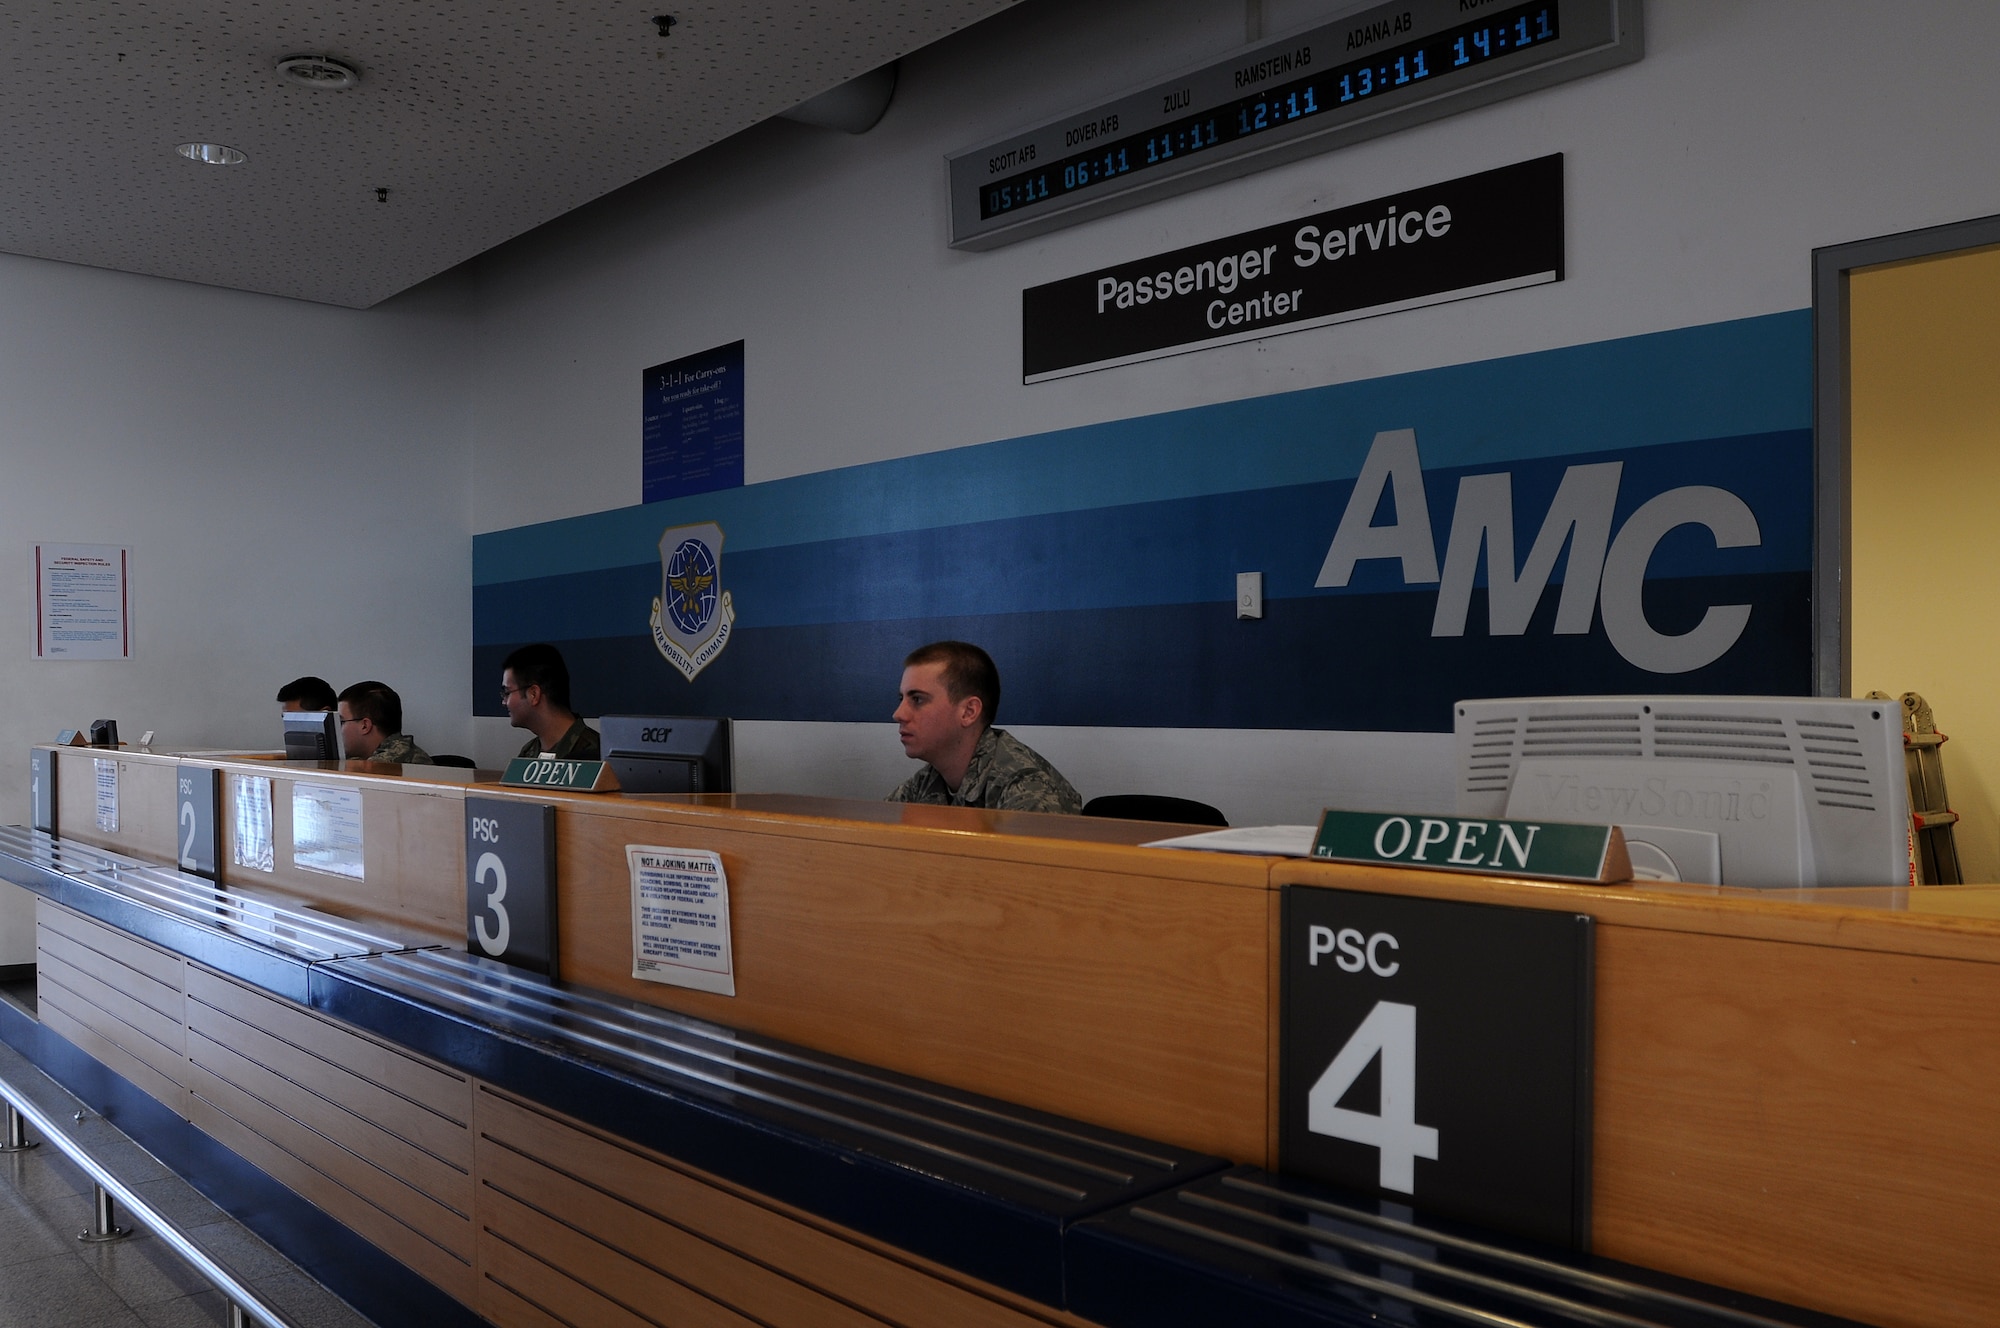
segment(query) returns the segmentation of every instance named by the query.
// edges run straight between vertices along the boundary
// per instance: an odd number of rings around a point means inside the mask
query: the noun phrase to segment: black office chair
[[[1084,816],[1225,827],[1229,824],[1218,808],[1197,801],[1164,795],[1133,794],[1100,796],[1092,799],[1081,808]]]
[[[459,755],[447,754],[437,754],[432,757],[433,764],[440,766],[470,769],[476,768],[476,762],[471,758]]]

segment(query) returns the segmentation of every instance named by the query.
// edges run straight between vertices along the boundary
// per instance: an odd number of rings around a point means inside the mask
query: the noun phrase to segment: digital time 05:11
[[[982,187],[979,218],[985,220],[1153,168],[1187,156],[1251,138],[1316,115],[1449,75],[1553,42],[1561,34],[1558,0],[1537,0],[1419,40],[1413,41],[1140,133],[1134,134]]]

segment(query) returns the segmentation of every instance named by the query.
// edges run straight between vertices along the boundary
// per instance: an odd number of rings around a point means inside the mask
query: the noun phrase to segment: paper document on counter
[[[1265,856],[1310,857],[1317,828],[1311,825],[1273,825],[1234,828],[1175,837],[1149,842],[1141,847],[1203,850]]]

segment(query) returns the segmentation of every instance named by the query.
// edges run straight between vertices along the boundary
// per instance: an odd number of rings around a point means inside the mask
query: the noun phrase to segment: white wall
[[[1646,57],[1641,63],[982,255],[945,247],[944,154],[1220,55],[1244,37],[1242,4],[1115,0],[1086,7],[1032,0],[905,61],[896,100],[880,126],[857,139],[773,121],[496,251],[476,263],[481,308],[472,522],[483,532],[635,503],[640,489],[639,370],[738,337],[748,340],[746,468],[750,482],[1141,414],[1808,306],[1813,247],[2000,211],[2000,92],[1987,65],[2000,40],[2000,5],[1935,4],[1885,9],[1866,0],[1648,0]],[[1019,291],[1054,277],[1555,151],[1568,153],[1568,274],[1565,282],[1031,386],[1019,382]],[[1206,798],[1238,819],[1290,817],[1323,804],[1380,802],[1382,739],[1366,735],[1098,733],[1078,749],[1100,778],[1085,793],[1155,788]],[[796,739],[746,748],[746,786],[870,794],[886,728],[799,725]],[[1432,737],[1406,746],[1390,786],[1448,803],[1448,748]],[[1313,19],[1313,5],[1270,5],[1270,33]],[[518,736],[481,720],[481,755]]]
[[[0,566],[0,660],[8,660],[0,729],[0,804],[25,821],[28,745],[99,717],[115,718],[126,741],[151,728],[164,749],[276,746],[276,688],[297,675],[314,672],[340,686],[371,676],[386,679],[406,698],[409,728],[436,751],[469,742],[470,545],[465,366],[470,340],[461,278],[451,277],[365,313],[18,257],[0,256]],[[128,662],[35,661],[32,546],[38,542],[110,543],[131,548],[134,653]],[[25,894],[0,886],[0,964],[33,962]]]
[[[481,532],[633,503],[640,485],[638,370],[741,335],[749,340],[750,481],[1182,407],[1807,306],[1811,248],[2000,210],[2000,89],[1986,67],[2000,35],[2000,6],[1940,3],[1896,8],[1893,21],[1868,0],[1648,0],[1646,59],[1620,69],[984,254],[946,249],[942,156],[1226,48],[1242,31],[1240,5],[1116,0],[1084,7],[1034,0],[906,60],[896,99],[880,126],[858,139],[773,121],[495,251],[477,263],[484,306],[473,519]],[[1019,383],[1019,292],[1023,287],[1166,248],[1557,150],[1569,154],[1569,270],[1566,282],[1031,386]],[[540,456],[550,443],[562,446],[559,469]]]

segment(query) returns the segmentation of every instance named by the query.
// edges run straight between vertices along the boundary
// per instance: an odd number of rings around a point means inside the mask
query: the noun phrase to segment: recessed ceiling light
[[[342,90],[356,86],[360,77],[358,70],[335,58],[323,55],[297,55],[278,61],[277,70],[288,82],[323,90]]]
[[[176,150],[182,155],[191,160],[207,164],[224,165],[240,164],[246,160],[245,154],[237,149],[219,143],[180,143]]]

